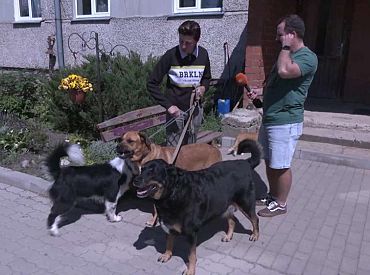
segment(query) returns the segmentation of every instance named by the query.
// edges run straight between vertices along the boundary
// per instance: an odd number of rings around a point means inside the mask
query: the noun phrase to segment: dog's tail
[[[71,162],[72,162],[76,164],[83,165],[84,163],[84,157],[81,149],[79,145],[75,144],[64,143],[57,146],[51,154],[47,157],[46,161],[46,165],[49,171],[49,172],[53,177],[55,181],[58,177],[60,173],[60,159],[63,157],[68,156]]]
[[[249,161],[252,168],[254,168],[258,165],[259,165],[261,158],[261,154],[262,156],[260,145],[256,141],[248,139],[244,139],[246,140],[241,141],[238,146],[237,151],[238,154],[245,153],[251,153],[251,157],[247,160]]]

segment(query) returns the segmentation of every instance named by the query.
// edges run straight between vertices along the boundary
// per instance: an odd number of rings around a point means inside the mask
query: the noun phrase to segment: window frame
[[[41,17],[32,17],[32,5],[31,0],[28,0],[28,10],[29,14],[26,18],[26,16],[21,16],[20,6],[19,4],[19,0],[14,0],[14,14],[15,22],[33,22],[37,23],[42,21],[42,10],[40,6]]]
[[[222,12],[222,7],[216,8],[201,8],[201,1],[203,0],[195,0],[196,4],[195,7],[180,7],[180,0],[174,0],[174,6],[173,4],[174,9],[173,10],[174,14],[196,13],[209,13]]]
[[[96,0],[89,0],[91,1],[92,9],[92,13],[88,15],[78,15],[77,12],[78,12],[77,7],[77,1],[79,0],[75,0],[73,1],[74,9],[74,18],[76,19],[80,19],[99,18],[105,18],[110,17],[111,1],[112,0],[107,0],[108,6],[108,11],[106,12],[96,12]]]

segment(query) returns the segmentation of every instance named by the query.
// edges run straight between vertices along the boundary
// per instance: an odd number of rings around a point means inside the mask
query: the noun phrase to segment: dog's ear
[[[145,133],[139,132],[139,135],[142,142],[145,143],[146,146],[149,147],[150,147],[151,142],[149,138]]]
[[[177,168],[176,169],[175,165],[167,164],[166,162],[166,177],[167,175],[166,179],[172,181],[170,182],[176,181],[178,173]]]

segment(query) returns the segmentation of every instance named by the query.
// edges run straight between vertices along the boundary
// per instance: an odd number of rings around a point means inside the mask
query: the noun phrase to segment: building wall
[[[360,102],[366,104],[370,104],[370,76],[368,64],[370,64],[370,56],[369,52],[370,46],[370,37],[368,34],[368,27],[370,24],[369,9],[370,11],[370,2],[366,0],[355,0],[355,2],[349,51],[348,60],[348,64],[346,70],[343,97],[345,101],[356,102]]]
[[[249,0],[249,12],[247,32],[247,43],[245,61],[245,72],[248,77],[250,87],[259,89],[260,93],[266,76],[268,74],[276,60],[280,48],[279,44],[275,41],[276,33],[276,24],[279,18],[290,13],[294,13],[296,10],[296,0],[282,0],[278,1],[270,0]],[[245,95],[244,98],[243,106],[248,105],[250,101]]]
[[[192,18],[200,23],[202,30],[200,44],[209,50],[213,77],[217,78],[224,75],[224,54],[223,43],[228,42],[230,50],[231,69],[232,73],[244,67],[246,28],[248,13],[248,0],[223,0],[223,15],[214,16],[204,15],[199,15],[195,17],[185,17],[173,16],[173,0],[111,0],[111,19],[102,21],[81,21],[73,20],[73,9],[71,0],[62,0],[63,33],[65,61],[66,65],[79,64],[83,59],[80,55],[89,53],[89,51],[81,51],[81,42],[76,36],[72,36],[70,42],[75,51],[81,52],[74,58],[68,47],[68,37],[75,32],[88,34],[92,31],[98,32],[101,43],[109,50],[110,45],[123,44],[131,50],[136,51],[145,59],[148,55],[160,56],[168,49],[178,44],[177,27],[185,20]],[[54,13],[54,1],[42,0],[42,11],[43,21],[38,24],[14,24],[14,17],[6,16],[10,14],[14,15],[13,0],[1,0],[0,10],[7,9],[6,15],[0,14],[0,67],[41,68],[48,68],[47,37],[55,34]],[[122,48],[118,47],[119,51],[126,52]],[[56,53],[56,43],[54,49]]]
[[[282,0],[278,1],[268,0],[251,0],[249,4],[249,11],[250,13],[247,34],[246,65],[246,72],[250,77],[250,85],[254,87],[261,87],[266,75],[268,74],[277,57],[280,47],[280,45],[275,41],[276,33],[276,24],[279,18],[290,13],[294,13],[296,9],[296,0]]]

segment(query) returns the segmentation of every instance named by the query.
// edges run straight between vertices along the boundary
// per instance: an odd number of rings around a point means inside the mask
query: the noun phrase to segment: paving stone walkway
[[[221,239],[226,226],[226,221],[217,220],[203,228],[199,236],[197,274],[302,274],[323,275],[370,274],[370,170],[366,170],[306,160],[296,159],[293,166],[294,183],[288,202],[288,214],[272,218],[260,218],[261,236],[255,244],[248,241],[248,234],[251,224],[237,212],[239,222],[233,240],[229,243],[221,243]],[[46,219],[51,205],[47,198],[0,182],[0,274],[162,274],[180,274],[184,270],[188,246],[182,237],[175,241],[174,257],[166,264],[156,262],[158,257],[165,247],[165,234],[159,226],[153,229],[142,226],[149,217],[152,206],[147,202],[126,195],[120,202],[119,208],[124,221],[117,223],[108,223],[103,214],[88,214],[80,216],[81,212],[76,212],[74,217],[76,221],[61,228],[61,237],[50,237],[46,230]],[[262,163],[257,170],[264,180],[264,167]]]

